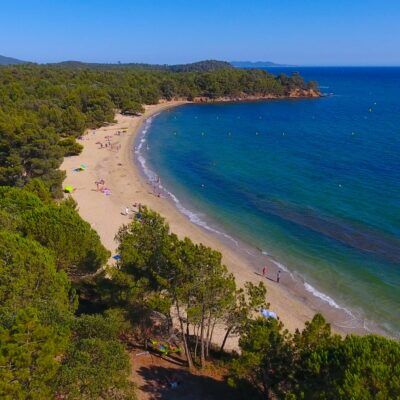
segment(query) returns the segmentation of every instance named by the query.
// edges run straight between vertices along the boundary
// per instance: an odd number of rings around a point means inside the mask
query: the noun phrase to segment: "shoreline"
[[[259,280],[268,281],[268,283],[277,285],[275,277],[280,269],[282,272],[279,287],[293,295],[295,300],[299,301],[311,309],[313,313],[321,312],[331,324],[334,331],[342,335],[352,333],[361,335],[371,333],[387,334],[371,321],[367,321],[374,327],[367,328],[365,319],[361,317],[357,313],[343,305],[339,305],[333,298],[322,292],[305,280],[301,275],[282,264],[272,255],[248,242],[240,238],[237,232],[230,232],[221,225],[217,223],[203,211],[197,209],[186,199],[177,198],[176,193],[169,188],[157,183],[158,171],[151,169],[148,165],[141,147],[146,141],[145,137],[152,124],[152,119],[158,115],[161,111],[146,117],[132,139],[132,148],[135,154],[132,161],[139,170],[140,177],[154,188],[157,192],[162,193],[165,199],[186,218],[187,222],[196,226],[207,235],[215,239],[211,247],[215,247],[215,243],[221,243],[243,261],[243,268],[250,269],[254,274],[260,276]],[[260,271],[263,265],[267,266],[267,276],[263,278]]]
[[[222,253],[224,263],[235,276],[238,286],[242,286],[247,280],[256,283],[262,280],[267,288],[267,300],[271,305],[271,309],[277,312],[285,326],[291,332],[304,327],[304,323],[312,318],[317,311],[322,312],[337,333],[366,333],[365,330],[346,327],[350,320],[341,312],[328,305],[320,304],[310,292],[308,297],[306,290],[298,291],[283,282],[279,285],[261,276],[257,271],[260,267],[256,258],[252,260],[239,249],[235,249],[218,235],[194,224],[189,218],[178,210],[172,200],[155,196],[150,190],[149,184],[145,179],[134,156],[134,144],[145,122],[156,113],[191,102],[185,101],[170,101],[147,107],[145,113],[140,117],[116,115],[117,123],[94,130],[90,130],[79,142],[85,146],[80,155],[65,158],[61,168],[65,170],[67,175],[64,185],[71,185],[76,188],[73,197],[77,201],[80,215],[97,231],[104,245],[115,254],[116,243],[114,238],[121,225],[129,223],[128,217],[121,214],[122,210],[136,202],[145,205],[161,214],[168,222],[172,231],[180,237],[188,236],[195,242],[210,246]],[[98,147],[97,143],[117,130],[126,130],[119,136],[113,136],[111,142],[120,147],[118,151]],[[94,182],[103,178],[111,192],[109,197],[97,190]],[[82,172],[73,172],[74,167],[82,163],[87,164],[87,169]],[[265,260],[265,255],[259,253],[261,257]],[[316,301],[312,301],[311,295]]]

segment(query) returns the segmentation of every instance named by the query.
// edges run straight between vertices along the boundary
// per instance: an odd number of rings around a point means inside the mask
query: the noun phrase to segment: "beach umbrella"
[[[277,314],[274,312],[266,309],[262,309],[261,312],[262,316],[266,318],[272,318],[277,319]]]
[[[64,191],[64,192],[68,193],[72,193],[74,189],[73,186],[69,185],[67,186],[65,186]]]

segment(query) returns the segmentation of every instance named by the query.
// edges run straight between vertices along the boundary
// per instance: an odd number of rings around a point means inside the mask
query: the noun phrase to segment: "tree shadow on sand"
[[[171,368],[159,366],[150,366],[148,367],[141,367],[137,372],[143,379],[144,383],[140,388],[140,390],[150,395],[150,398],[156,400],[175,400],[179,399],[192,400],[218,400],[222,399],[239,400],[238,393],[225,382],[208,376],[194,374],[183,368]],[[175,388],[171,388],[170,382],[177,381],[179,385]]]

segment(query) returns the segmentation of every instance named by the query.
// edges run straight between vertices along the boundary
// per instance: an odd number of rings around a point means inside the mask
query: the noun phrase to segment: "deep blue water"
[[[190,208],[207,216],[226,232],[271,254],[291,271],[297,272],[313,287],[329,296],[338,304],[379,325],[396,336],[400,330],[400,68],[336,68],[295,68],[308,80],[317,80],[323,92],[331,95],[320,99],[286,100],[246,103],[203,105],[187,105],[162,113],[153,120],[147,136],[147,149],[142,150],[151,167],[161,178],[164,185]],[[271,73],[294,71],[288,68],[272,68]]]

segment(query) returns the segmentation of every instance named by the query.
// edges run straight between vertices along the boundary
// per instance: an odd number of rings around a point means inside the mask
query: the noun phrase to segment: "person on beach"
[[[277,283],[281,282],[280,281],[281,270],[278,270],[277,275]]]
[[[262,270],[262,275],[265,276],[266,274],[266,268],[265,266]]]

